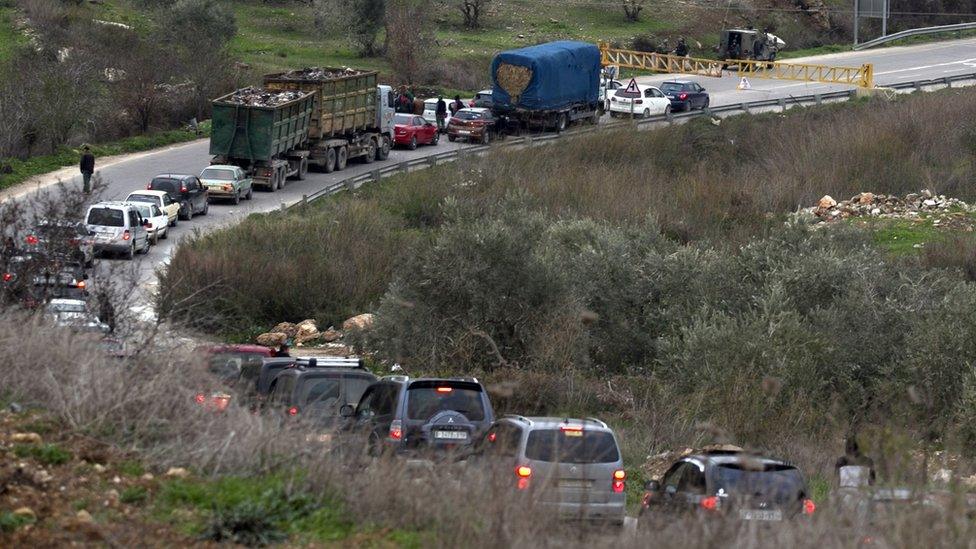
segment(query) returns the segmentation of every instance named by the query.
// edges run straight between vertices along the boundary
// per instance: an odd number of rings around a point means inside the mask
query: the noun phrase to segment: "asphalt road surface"
[[[280,208],[281,204],[299,201],[303,194],[311,194],[327,185],[389,164],[455,149],[464,145],[443,139],[438,146],[422,146],[415,151],[394,150],[387,162],[367,165],[352,161],[344,171],[327,174],[311,172],[305,181],[289,181],[285,189],[274,193],[255,191],[253,200],[241,202],[238,206],[218,203],[212,205],[207,216],[195,216],[191,222],[181,222],[168,239],[160,242],[149,254],[136,260],[140,285],[150,292],[155,284],[154,271],[166,262],[182,238],[198,230],[206,231],[231,224],[254,212],[264,212]],[[859,66],[865,63],[874,63],[876,85],[950,76],[955,74],[976,73],[976,38],[911,46],[842,53],[788,60],[788,62],[846,66]],[[124,199],[130,191],[144,188],[153,176],[162,173],[198,173],[209,164],[208,141],[202,140],[183,145],[133,156],[97,170],[109,184],[104,199]],[[739,80],[733,72],[722,78],[701,77],[690,75],[659,75],[638,77],[640,83],[657,84],[667,79],[686,78],[699,82],[710,92],[712,106],[849,89],[850,86],[758,79],[751,80],[751,90],[737,90]],[[75,176],[69,183],[80,188],[80,177]]]

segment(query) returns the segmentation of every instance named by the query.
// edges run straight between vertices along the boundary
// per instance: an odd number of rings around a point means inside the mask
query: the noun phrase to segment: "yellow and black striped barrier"
[[[851,85],[863,88],[873,88],[873,64],[865,64],[860,67],[839,67],[823,65],[745,60],[713,60],[611,48],[607,42],[600,42],[602,64],[661,73],[675,73],[692,74],[709,77],[722,77],[726,71],[735,71],[737,77],[757,78]]]

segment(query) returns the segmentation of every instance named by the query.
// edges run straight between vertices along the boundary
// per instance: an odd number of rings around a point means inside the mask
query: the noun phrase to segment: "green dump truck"
[[[358,158],[367,163],[388,158],[393,141],[394,96],[391,86],[377,85],[378,72],[341,68],[308,68],[264,76],[264,86],[268,91],[314,93],[314,103],[309,129],[309,162],[327,172],[344,169],[348,160]]]
[[[309,129],[314,107],[314,92],[272,92],[255,88],[243,88],[212,101],[212,128],[210,146],[213,164],[229,164],[241,167],[253,178],[253,184],[265,187],[272,191],[283,188],[288,177],[303,179],[307,173],[310,153]]]

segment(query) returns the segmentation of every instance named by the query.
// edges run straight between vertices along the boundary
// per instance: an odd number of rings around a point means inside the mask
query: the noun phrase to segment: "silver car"
[[[491,427],[481,444],[480,455],[490,469],[508,477],[502,481],[510,482],[515,490],[532,492],[539,504],[558,513],[562,519],[590,520],[622,524],[626,515],[625,472],[619,447],[613,431],[603,422],[594,418],[582,419],[507,415],[496,421]]]

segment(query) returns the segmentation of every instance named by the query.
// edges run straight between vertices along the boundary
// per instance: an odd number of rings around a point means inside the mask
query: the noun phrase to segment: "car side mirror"
[[[346,418],[352,417],[355,413],[355,410],[353,406],[349,404],[345,404],[340,407],[339,413],[341,417]]]
[[[646,491],[651,492],[660,492],[660,483],[656,480],[649,480],[645,482],[644,487]]]
[[[88,232],[88,236],[95,236],[96,234],[96,232],[92,230],[89,230]]]

